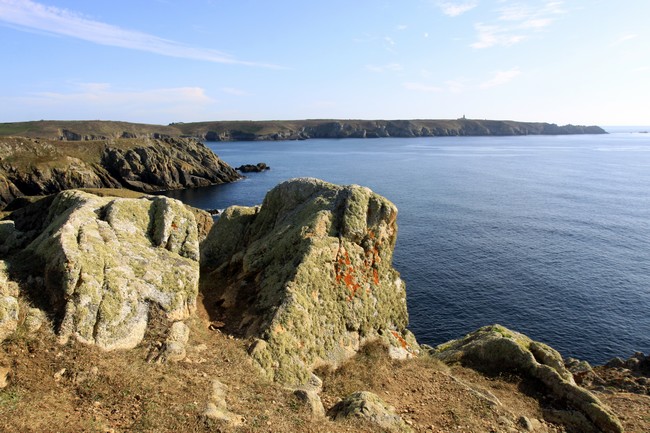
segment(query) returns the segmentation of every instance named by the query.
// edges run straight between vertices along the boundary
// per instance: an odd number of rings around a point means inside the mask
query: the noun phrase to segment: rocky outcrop
[[[413,431],[396,413],[394,408],[388,405],[380,398],[377,395],[370,392],[361,391],[350,394],[328,411],[328,415],[334,420],[340,420],[352,417],[364,419],[374,424],[380,429],[392,432],[401,433],[409,433]]]
[[[270,170],[270,168],[266,163],[262,162],[261,162],[257,164],[245,164],[238,167],[235,169],[243,173],[256,172],[262,172],[268,170]]]
[[[175,138],[153,139],[118,139],[77,142],[65,142],[14,137],[0,138],[0,209],[17,197],[50,194],[68,189],[81,188],[127,188],[143,192],[148,192],[204,186],[229,182],[239,179],[240,175],[201,143],[194,140]]]
[[[587,420],[600,431],[607,433],[622,433],[623,429],[619,421],[609,408],[602,404],[599,399],[587,390],[576,385],[572,375],[565,367],[563,359],[557,351],[542,343],[536,342],[524,335],[497,325],[481,328],[463,338],[443,344],[430,351],[433,356],[447,363],[457,362],[493,373],[507,371],[513,371],[542,383],[553,397],[560,400],[577,409],[578,413],[554,411],[555,416],[560,417],[565,424],[573,421],[579,425]]]
[[[51,315],[58,318],[57,332],[63,340],[73,337],[82,342],[96,345],[104,349],[132,348],[142,340],[147,324],[150,308],[160,308],[168,321],[185,320],[195,309],[199,275],[199,247],[197,224],[193,213],[178,201],[164,197],[144,197],[140,199],[101,197],[73,190],[60,193],[53,198],[41,224],[40,234],[14,259],[18,263],[30,263],[31,275],[41,281],[47,296]]]
[[[217,157],[209,149],[199,142],[187,139],[166,139],[152,141],[158,145],[125,149],[117,147],[108,147],[105,151],[102,158],[102,164],[110,174],[126,187],[137,191],[148,192],[175,189],[198,187],[231,182],[240,178],[235,170]]]
[[[323,364],[335,364],[355,353],[364,340],[381,338],[391,345],[394,357],[407,357],[418,350],[415,340],[406,328],[408,321],[404,283],[391,265],[397,230],[396,222],[397,210],[392,203],[368,189],[358,186],[338,186],[314,179],[296,179],[282,183],[268,193],[260,208],[231,207],[225,211],[203,244],[202,255],[206,301],[213,316],[226,322],[230,331],[257,339],[249,351],[256,363],[273,379],[288,384],[306,383],[314,367]]]

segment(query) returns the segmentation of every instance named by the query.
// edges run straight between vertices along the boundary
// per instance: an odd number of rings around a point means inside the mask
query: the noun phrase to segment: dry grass
[[[192,329],[187,359],[175,364],[146,363],[148,354],[163,341],[168,324],[158,315],[152,314],[153,322],[142,344],[130,351],[105,352],[73,341],[60,345],[47,325],[32,338],[21,333],[0,345],[0,365],[12,366],[13,379],[9,386],[0,392],[0,431],[5,432],[292,432],[376,432],[377,427],[362,421],[334,422],[313,417],[288,389],[265,380],[245,352],[250,342],[210,330],[207,314],[200,308],[199,315],[188,323]],[[548,404],[532,385],[514,376],[488,377],[460,366],[448,367],[428,357],[399,361],[390,359],[381,343],[371,343],[337,370],[322,368],[317,371],[325,383],[321,396],[327,410],[348,394],[361,390],[374,392],[391,405],[412,427],[415,432],[506,432],[518,430],[517,420],[522,416],[541,422],[536,432],[565,432],[564,427],[544,422],[543,411]],[[630,397],[616,394],[606,399],[621,415],[629,433],[648,432],[650,397],[638,396]],[[229,410],[245,417],[245,424],[235,429],[202,417],[213,378],[230,387],[226,398]],[[499,399],[496,405],[489,399]]]

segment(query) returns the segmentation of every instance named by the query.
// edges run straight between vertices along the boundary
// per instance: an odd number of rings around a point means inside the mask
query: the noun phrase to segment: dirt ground
[[[360,420],[336,421],[316,417],[287,389],[265,380],[245,353],[250,342],[226,335],[210,326],[207,318],[199,317],[189,324],[192,330],[186,359],[174,364],[147,363],[148,353],[164,340],[164,323],[152,327],[142,344],[133,350],[107,352],[72,341],[61,346],[47,325],[34,336],[17,335],[0,346],[0,366],[10,367],[10,383],[0,391],[0,432],[227,432],[382,432],[377,426]],[[316,372],[324,381],[321,398],[326,410],[350,393],[361,390],[374,392],[395,409],[415,432],[571,432],[564,425],[551,423],[553,410],[562,409],[561,402],[550,401],[538,384],[526,382],[515,376],[490,377],[459,366],[449,367],[427,357],[398,361],[388,359],[385,348],[378,344],[369,344],[355,357],[336,370],[322,368]],[[650,396],[610,391],[596,394],[612,408],[630,433],[646,433],[650,431]],[[243,417],[244,424],[235,428],[203,417],[213,378],[228,386],[226,400],[229,410]]]

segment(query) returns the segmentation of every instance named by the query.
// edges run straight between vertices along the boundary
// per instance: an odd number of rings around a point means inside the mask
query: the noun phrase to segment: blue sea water
[[[420,342],[435,345],[463,335],[485,324],[500,323],[553,346],[565,356],[577,357],[598,364],[616,356],[629,356],[635,351],[650,352],[650,134],[619,132],[606,135],[495,137],[448,137],[322,140],[263,142],[206,143],[214,152],[233,166],[264,161],[271,167],[271,171],[249,174],[245,180],[227,185],[167,193],[200,208],[224,208],[233,204],[252,205],[261,203],[267,190],[289,178],[309,176],[340,184],[361,184],[394,201],[399,210],[399,234],[393,262],[407,284],[410,327]]]

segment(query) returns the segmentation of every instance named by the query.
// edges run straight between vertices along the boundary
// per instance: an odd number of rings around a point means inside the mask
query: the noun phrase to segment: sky
[[[452,119],[460,117],[592,125],[649,125],[650,117],[650,1],[646,0],[439,0],[182,0],[0,0],[0,47],[4,60],[0,68],[0,122],[39,120],[116,120],[157,124],[219,120],[350,119]]]

